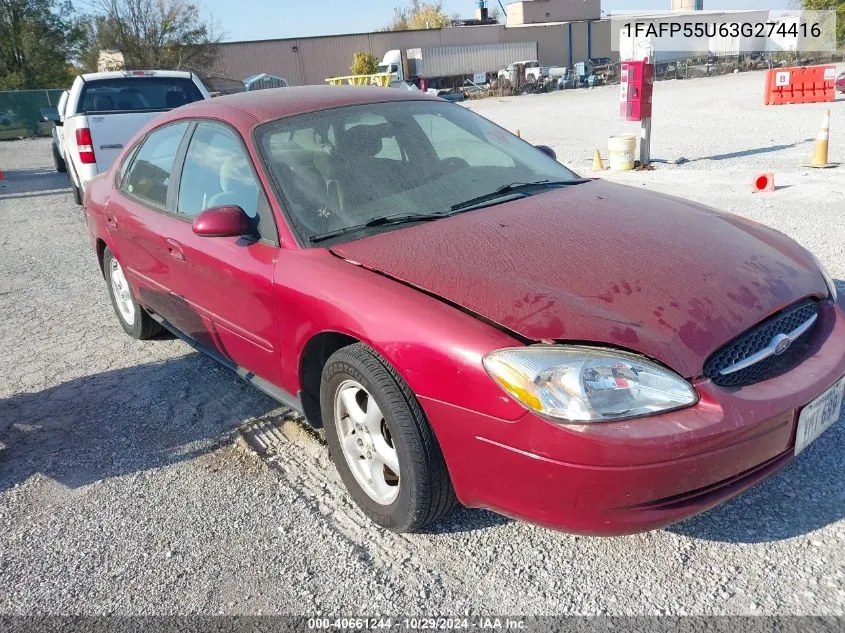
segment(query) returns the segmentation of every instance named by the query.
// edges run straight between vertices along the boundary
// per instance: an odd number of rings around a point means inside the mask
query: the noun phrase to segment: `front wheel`
[[[358,343],[335,352],[324,366],[321,388],[321,408],[326,437],[332,458],[351,497],[367,516],[380,526],[398,532],[415,532],[445,514],[457,503],[442,452],[419,404],[408,386],[389,364],[364,344]]]

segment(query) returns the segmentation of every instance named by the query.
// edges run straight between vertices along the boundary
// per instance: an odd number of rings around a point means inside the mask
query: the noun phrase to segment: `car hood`
[[[737,216],[722,214],[689,201],[601,181],[590,182],[334,246],[333,253],[449,301],[532,341],[574,341],[607,344],[647,354],[687,377],[699,376],[708,356],[734,337],[771,314],[808,295],[827,296],[826,284],[806,251],[782,234]]]

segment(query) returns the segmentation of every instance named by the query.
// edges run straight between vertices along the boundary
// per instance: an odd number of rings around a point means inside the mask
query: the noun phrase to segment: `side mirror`
[[[551,147],[544,145],[537,145],[536,148],[550,157],[555,160],[558,160],[555,152]]]
[[[40,120],[43,122],[49,122],[60,123],[60,116],[58,111],[55,106],[47,106],[41,108],[40,113]]]
[[[192,224],[193,232],[197,235],[207,237],[237,237],[250,233],[250,224],[249,219],[244,210],[236,205],[226,205],[207,209],[201,212],[194,220]]]

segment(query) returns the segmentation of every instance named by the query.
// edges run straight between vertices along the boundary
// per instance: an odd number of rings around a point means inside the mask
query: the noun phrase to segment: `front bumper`
[[[822,305],[817,333],[805,359],[794,369],[776,378],[741,388],[720,388],[706,379],[694,382],[702,400],[692,408],[643,419],[590,425],[555,425],[529,412],[516,421],[505,421],[424,397],[419,399],[438,437],[459,499],[466,506],[488,508],[500,513],[570,532],[597,535],[617,535],[651,530],[674,523],[722,503],[778,471],[793,459],[796,426],[799,410],[845,375],[845,311],[829,302]]]

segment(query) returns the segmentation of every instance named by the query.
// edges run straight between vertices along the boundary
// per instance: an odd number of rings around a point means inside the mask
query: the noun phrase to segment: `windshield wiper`
[[[491,201],[521,193],[526,190],[550,188],[581,184],[589,182],[588,178],[564,181],[555,181],[545,180],[527,183],[519,182],[509,184],[498,188],[494,192],[477,197],[451,206],[450,212],[442,213],[420,214],[413,213],[376,217],[365,223],[342,228],[329,232],[312,236],[308,239],[312,243],[316,243],[369,228],[410,223],[429,221],[445,218],[460,211],[464,211]]]
[[[524,192],[528,190],[550,188],[582,184],[590,181],[587,179],[576,179],[578,180],[558,181],[544,180],[532,182],[517,182],[502,186],[490,193],[479,196],[451,206],[451,211],[457,211],[464,210],[514,194]]]
[[[444,218],[446,214],[398,214],[374,218],[365,223],[357,225],[346,227],[329,232],[312,236],[308,239],[311,243],[315,243],[341,236],[368,228],[418,222],[429,221]]]

